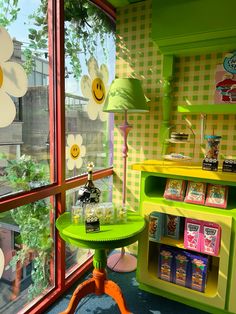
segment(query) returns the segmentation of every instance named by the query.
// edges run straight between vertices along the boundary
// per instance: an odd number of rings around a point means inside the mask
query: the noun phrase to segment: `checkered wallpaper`
[[[162,148],[159,139],[159,133],[162,116],[162,92],[161,77],[162,56],[156,45],[151,41],[151,0],[119,9],[117,13],[117,48],[116,77],[135,77],[142,80],[145,93],[150,100],[150,112],[146,114],[128,115],[128,122],[134,126],[128,136],[128,147],[127,194],[127,202],[133,209],[138,210],[139,202],[139,187],[140,173],[131,169],[131,164],[149,159],[160,159]],[[170,145],[169,152],[176,152],[192,156],[194,160],[201,162],[205,152],[205,142],[200,142],[201,119],[200,115],[183,114],[177,113],[177,104],[186,104],[186,100],[194,104],[214,104],[215,84],[215,74],[217,65],[222,64],[225,53],[213,53],[205,55],[200,55],[175,58],[173,82],[173,104],[171,118],[171,123],[175,129],[182,131],[186,129],[187,133],[191,134],[190,130],[186,128],[185,117],[191,122],[195,137],[195,146],[192,134],[190,143]],[[205,134],[211,134],[214,128],[214,134],[222,136],[220,148],[220,158],[234,156],[236,149],[236,115],[212,115],[206,117]],[[117,126],[123,122],[123,116],[116,113],[115,118],[114,143],[114,190],[113,194],[114,202],[122,201],[122,185],[123,167],[122,148],[123,140]]]

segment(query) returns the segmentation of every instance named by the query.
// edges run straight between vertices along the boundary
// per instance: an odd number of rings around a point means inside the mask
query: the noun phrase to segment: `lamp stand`
[[[137,261],[136,257],[128,253],[125,253],[125,249],[123,246],[120,253],[112,253],[108,258],[107,262],[107,266],[112,270],[118,272],[130,272],[135,270],[137,266]],[[122,150],[123,158],[123,174],[122,195],[122,204],[123,208],[125,208],[126,202],[126,181],[127,165],[128,147],[127,142],[127,138],[129,133],[133,126],[129,124],[127,120],[127,110],[125,110],[124,113],[124,124],[119,126],[120,129],[123,135],[123,146]]]

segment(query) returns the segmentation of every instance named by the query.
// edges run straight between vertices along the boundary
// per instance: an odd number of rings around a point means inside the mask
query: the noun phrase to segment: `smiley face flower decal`
[[[84,157],[86,152],[85,146],[82,145],[82,141],[83,141],[82,137],[79,133],[75,136],[71,134],[69,134],[67,138],[66,155],[67,162],[67,166],[68,170],[72,170],[76,167],[77,169],[81,168],[83,162],[82,157]]]
[[[91,57],[88,62],[88,70],[90,77],[88,75],[84,75],[81,80],[81,91],[85,97],[89,98],[88,106],[87,110],[89,118],[94,121],[98,116],[104,122],[107,118],[107,114],[103,112],[103,107],[108,89],[107,85],[108,83],[109,74],[107,66],[104,64],[101,65],[99,69],[97,61],[94,57]]]
[[[10,36],[4,27],[0,27],[0,47],[1,45],[0,54],[0,127],[5,127],[11,124],[14,119],[16,114],[16,110],[15,105],[13,101],[10,96],[18,97],[22,97],[26,93],[27,89],[27,76],[23,68],[20,64],[14,62],[8,61],[11,57],[13,53],[14,47],[13,43]]]

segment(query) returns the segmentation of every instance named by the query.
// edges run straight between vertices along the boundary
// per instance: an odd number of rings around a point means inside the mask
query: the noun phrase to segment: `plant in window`
[[[15,267],[19,260],[22,264],[33,256],[32,261],[32,270],[31,275],[32,283],[29,288],[28,295],[29,300],[31,300],[45,290],[50,283],[50,263],[52,251],[52,238],[50,235],[50,213],[51,205],[47,200],[43,199],[33,203],[27,204],[11,210],[11,215],[19,227],[20,231],[20,238],[21,248],[11,260],[8,267]],[[46,181],[47,175],[43,166],[33,161],[30,156],[23,155],[17,160],[8,161],[8,165],[6,168],[6,178],[11,185],[18,190],[28,190],[47,183]]]
[[[86,0],[65,0],[64,3],[65,29],[65,51],[66,57],[69,57],[72,72],[75,78],[79,79],[81,75],[81,63],[79,55],[82,54],[88,59],[95,51],[101,45],[106,56],[105,39],[109,36],[113,36],[114,32],[114,27],[109,18],[99,9],[95,6],[91,4]],[[40,4],[33,14],[29,15],[30,22],[33,22],[33,27],[29,28],[29,43],[28,47],[25,51],[25,56],[26,60],[25,65],[29,72],[32,68],[32,55],[38,56],[40,51],[47,50],[48,34],[48,27],[47,23],[48,11],[48,0],[40,0]],[[19,12],[19,0],[0,0],[0,8],[4,8],[2,14],[0,9],[0,24],[6,26],[10,24],[16,19]]]

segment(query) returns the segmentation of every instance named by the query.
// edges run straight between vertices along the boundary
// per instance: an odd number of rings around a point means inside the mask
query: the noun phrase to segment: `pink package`
[[[191,250],[198,251],[200,252],[201,248],[202,228],[202,221],[186,218],[185,221],[184,240],[184,247]]]
[[[214,223],[208,222],[203,222],[203,234],[201,244],[201,252],[206,254],[213,255],[218,255],[220,247],[221,229],[219,225]]]
[[[195,182],[189,181],[188,184],[186,195],[184,201],[189,203],[200,204],[204,205],[205,199],[206,187],[206,183],[199,182]]]
[[[166,185],[164,193],[164,198],[174,200],[184,201],[184,196],[186,183],[184,180],[176,179],[167,179]]]
[[[214,207],[225,208],[227,207],[228,187],[226,186],[216,184],[208,184],[207,195],[205,203],[206,206],[210,206]]]

